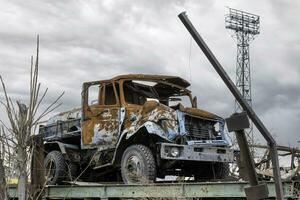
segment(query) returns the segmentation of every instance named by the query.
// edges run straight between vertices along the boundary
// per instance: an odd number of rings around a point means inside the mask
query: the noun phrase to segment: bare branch
[[[41,83],[38,82],[39,62],[39,36],[37,36],[36,53],[35,62],[33,56],[31,56],[30,63],[30,72],[29,95],[29,101],[28,106],[19,101],[13,104],[13,101],[8,95],[4,81],[0,74],[0,79],[4,94],[5,100],[0,102],[4,107],[9,121],[9,125],[6,125],[0,118],[0,124],[2,124],[0,131],[0,140],[1,144],[5,144],[5,147],[0,145],[0,150],[14,156],[14,161],[19,174],[18,191],[18,200],[25,200],[27,195],[28,188],[26,188],[28,176],[28,162],[31,158],[32,150],[27,146],[32,134],[32,131],[36,129],[40,119],[54,110],[58,108],[61,104],[59,101],[65,93],[63,92],[37,116],[38,111],[47,95],[48,88],[40,95],[41,87]],[[6,159],[10,166],[12,160],[9,155]],[[15,150],[15,156],[10,152]]]
[[[39,99],[35,109],[33,112],[33,116],[35,116],[37,111],[40,106],[40,105],[43,101],[48,91],[48,88],[46,88],[46,89],[42,95],[40,99]]]
[[[50,104],[37,118],[34,122],[33,124],[35,124],[42,118],[51,112],[56,109],[60,106],[61,106],[62,103],[60,103],[57,105],[56,105],[60,99],[61,99],[64,94],[64,92],[62,92],[61,95],[58,96],[53,103]]]

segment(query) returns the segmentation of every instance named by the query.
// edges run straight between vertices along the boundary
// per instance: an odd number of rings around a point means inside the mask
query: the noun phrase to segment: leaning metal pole
[[[181,12],[178,16],[196,42],[203,52],[212,65],[224,82],[233,95],[242,107],[247,113],[249,117],[263,136],[267,142],[270,149],[272,159],[273,171],[275,182],[277,199],[283,200],[283,190],[281,178],[280,173],[277,146],[276,142],[272,136],[259,118],[249,104],[245,101],[243,97],[239,91],[226,72],[216,58],[202,38],[188,18],[185,12]]]
[[[245,193],[248,200],[257,200],[264,199],[268,198],[269,194],[268,188],[266,184],[264,183],[259,184],[258,177],[256,172],[254,160],[251,154],[246,135],[245,130],[245,129],[250,127],[249,118],[248,120],[247,114],[246,112],[242,112],[240,113],[236,113],[232,115],[228,118],[224,120],[226,120],[227,127],[229,132],[235,131],[237,142],[240,149],[240,153],[243,158],[242,161],[243,164],[247,170],[247,177],[249,181],[250,185],[250,186],[244,188]]]

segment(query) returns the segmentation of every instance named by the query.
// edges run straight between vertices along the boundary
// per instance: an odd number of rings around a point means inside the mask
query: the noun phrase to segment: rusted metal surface
[[[216,121],[222,118],[214,114],[203,110],[191,107],[185,107],[181,104],[178,104],[177,109],[170,108],[170,107],[156,101],[145,101],[145,103],[139,105],[126,102],[125,92],[122,90],[124,81],[140,80],[141,81],[152,81],[157,83],[153,88],[168,91],[166,95],[187,95],[192,100],[192,96],[189,90],[186,89],[190,84],[184,79],[174,76],[166,76],[135,74],[130,74],[128,75],[121,75],[108,80],[88,82],[84,84],[82,96],[83,101],[82,110],[78,109],[74,109],[68,112],[61,113],[49,119],[48,124],[54,123],[60,121],[65,121],[71,119],[76,119],[82,117],[82,125],[81,129],[83,129],[82,138],[82,142],[83,148],[94,148],[97,146],[105,144],[105,145],[112,146],[116,145],[117,140],[120,134],[127,133],[126,137],[127,139],[143,127],[146,127],[149,132],[151,130],[167,140],[171,140],[178,135],[179,125],[177,122],[178,118],[183,116],[179,112],[195,117],[201,118],[205,120],[211,120]],[[88,105],[89,97],[88,91],[89,87],[95,85],[97,85],[104,90],[99,89],[99,97],[97,105]],[[105,92],[105,85],[112,84],[116,96],[115,105],[106,105],[103,103],[106,99]],[[160,119],[164,119],[164,123],[159,126],[146,122],[153,122],[157,124]],[[192,106],[195,104],[192,101]],[[119,87],[115,88],[117,84]],[[181,132],[182,135],[186,133]],[[123,126],[120,126],[121,122]]]
[[[172,109],[155,101],[146,101],[141,110],[137,113],[129,113],[131,114],[130,118],[136,119],[131,123],[129,127],[125,127],[123,132],[127,132],[127,139],[137,132],[143,125],[147,129],[149,133],[157,134],[163,138],[167,140],[173,140],[178,133],[177,115],[175,110]],[[161,119],[161,126],[156,125]]]
[[[119,111],[120,105],[119,100],[114,83],[93,83],[83,84],[87,86],[83,90],[83,98],[84,102],[82,106],[82,132],[81,136],[82,140],[82,148],[94,148],[101,145],[105,148],[108,148],[116,144],[119,132]],[[88,88],[94,84],[99,86],[99,91],[98,98],[95,105],[88,105],[89,97]],[[110,98],[109,101],[116,101],[111,105],[105,105],[102,103],[108,99],[105,96],[105,88],[109,86],[113,93],[116,94],[115,99]],[[106,147],[103,146],[105,143]]]
[[[81,148],[74,153],[80,153],[81,157],[81,165],[85,167],[87,165],[94,170],[111,166],[111,169],[118,169],[120,164],[123,152],[131,145],[136,144],[142,144],[150,148],[153,155],[158,160],[155,164],[161,173],[177,173],[178,169],[184,173],[191,176],[199,173],[194,170],[186,170],[183,168],[188,166],[188,162],[206,162],[233,162],[233,154],[226,139],[224,131],[224,119],[210,112],[197,108],[196,98],[192,94],[187,88],[190,84],[184,79],[175,76],[132,74],[119,76],[106,80],[87,82],[83,84],[82,95],[82,106],[81,110],[75,109],[69,112],[61,113],[50,119],[48,125],[44,127],[49,130],[51,126],[58,127],[69,127],[65,125],[71,120],[80,121],[80,127],[74,126],[76,134],[80,132],[80,142],[71,138],[65,138],[73,131],[65,133],[63,129],[56,128],[63,131],[58,134],[63,140],[58,142],[68,141],[72,144],[76,143]],[[183,148],[173,148],[172,151],[182,151],[177,153],[170,159],[170,155],[162,156],[161,151],[164,151],[162,143],[178,144]],[[68,161],[72,162],[72,156],[68,156],[67,154],[63,154]],[[213,174],[213,170],[211,167],[209,173]],[[200,153],[198,149],[204,149]],[[55,139],[60,140],[56,136]]]
[[[191,85],[190,84],[190,83],[184,79],[181,78],[176,76],[158,75],[137,74],[126,74],[128,75],[123,75],[117,76],[111,79],[107,80],[103,80],[103,82],[109,82],[123,80],[135,80],[154,81],[163,81],[172,84],[180,86],[185,88]]]
[[[119,123],[118,118],[119,111],[118,108],[113,107],[109,108],[101,106],[97,106],[90,107],[90,110],[86,111],[86,116],[91,119],[89,120],[83,121],[82,124],[82,129],[84,130],[82,136],[82,141],[83,145],[86,145],[91,147],[101,145],[112,145],[116,144],[118,136],[119,131],[118,127]]]
[[[200,109],[189,107],[185,107],[181,104],[178,104],[178,110],[158,102],[158,100],[151,100],[147,101],[144,99],[144,103],[137,104],[126,101],[126,91],[123,89],[128,81],[136,80],[145,81],[151,81],[155,83],[152,90],[160,88],[163,89],[166,95],[175,95],[186,94],[187,96],[191,96],[190,91],[184,89],[190,85],[186,80],[173,76],[146,75],[140,74],[135,75],[131,74],[127,75],[118,76],[109,80],[85,83],[84,91],[87,91],[89,86],[94,85],[99,85],[99,88],[104,87],[108,83],[114,85],[114,92],[117,97],[115,105],[106,105],[102,103],[106,98],[104,93],[99,92],[99,104],[88,106],[88,93],[83,91],[83,98],[85,102],[83,105],[84,118],[88,120],[82,120],[82,127],[83,131],[82,138],[82,143],[84,148],[92,148],[98,145],[104,144],[110,146],[114,146],[116,143],[120,135],[125,134],[127,139],[128,139],[142,128],[145,127],[149,133],[157,134],[162,138],[166,140],[171,141],[179,135],[187,134],[179,129],[178,116],[182,116],[178,112],[207,120],[217,121],[221,118],[216,115]],[[151,97],[151,89],[147,92],[145,86],[141,86],[141,84],[132,85],[126,87],[136,87],[142,95],[143,91],[141,88],[145,87],[144,93],[149,92],[147,95]],[[120,89],[118,92],[115,85],[118,85]],[[123,126],[119,126],[120,122],[122,122]],[[122,112],[126,113],[121,117]],[[124,110],[120,113],[121,108]],[[177,88],[177,91],[173,88]]]

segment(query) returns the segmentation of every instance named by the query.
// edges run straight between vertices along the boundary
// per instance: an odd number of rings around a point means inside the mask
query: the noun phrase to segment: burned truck
[[[212,113],[197,108],[197,98],[192,96],[191,91],[187,89],[191,84],[180,77],[172,76],[134,74],[118,76],[109,80],[96,81],[83,83],[81,108],[76,109],[53,116],[45,124],[40,126],[39,132],[44,138],[46,178],[48,184],[59,184],[65,181],[75,180],[92,181],[116,181],[121,180],[125,183],[153,182],[158,178],[163,178],[167,175],[184,176],[194,177],[195,181],[217,179],[223,179],[228,173],[229,163],[233,161],[233,152],[229,145],[224,132],[224,119]]]

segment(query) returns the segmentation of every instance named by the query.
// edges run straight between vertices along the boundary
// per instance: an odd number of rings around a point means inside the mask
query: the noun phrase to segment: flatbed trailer
[[[46,186],[44,192],[44,197],[47,199],[100,199],[121,198],[128,199],[138,198],[153,199],[157,198],[162,199],[198,199],[246,199],[244,188],[248,186],[248,182],[243,182],[235,181],[233,182],[205,182],[195,183],[191,182],[169,183],[161,183],[141,185],[112,184],[90,183],[79,183],[76,185],[60,185]],[[294,181],[290,181],[288,182],[283,182],[284,195],[284,199],[300,199],[300,182]],[[269,190],[269,199],[276,199],[275,185],[274,182],[266,182]],[[9,194],[12,199],[16,197],[16,187],[9,187]]]

